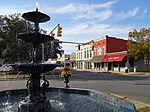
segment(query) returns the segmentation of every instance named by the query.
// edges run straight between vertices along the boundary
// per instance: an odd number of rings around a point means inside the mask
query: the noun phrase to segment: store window
[[[118,67],[118,62],[114,62],[113,65],[113,67]]]
[[[119,65],[121,67],[125,67],[125,62],[120,62]]]

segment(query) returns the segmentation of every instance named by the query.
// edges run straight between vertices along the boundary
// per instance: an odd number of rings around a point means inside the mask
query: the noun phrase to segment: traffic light
[[[61,28],[60,24],[58,24],[57,35],[57,37],[61,37],[62,35],[62,26]]]
[[[78,44],[78,50],[80,50],[80,44]]]

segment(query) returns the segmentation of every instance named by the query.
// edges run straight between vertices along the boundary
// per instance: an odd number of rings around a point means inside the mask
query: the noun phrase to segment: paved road
[[[121,95],[126,96],[130,98],[135,100],[144,102],[150,104],[150,75],[138,75],[138,76],[133,75],[129,76],[125,75],[119,75],[108,73],[102,73],[84,72],[75,72],[71,78],[70,86],[72,87],[79,88],[84,88],[93,89],[105,92],[109,92],[116,93]],[[64,86],[62,82],[58,81],[57,83],[56,80],[51,80],[52,87],[53,86]]]
[[[92,89],[101,91],[106,92],[110,92],[122,95],[132,99],[135,100],[150,104],[150,75],[121,75],[109,73],[101,73],[87,72],[75,71],[77,72],[73,72],[73,74],[71,78],[70,79],[70,87],[75,88],[81,88]],[[20,80],[16,81],[0,81],[0,88],[1,90],[8,89],[14,89],[19,88],[17,89],[25,88],[26,80]],[[59,87],[63,87],[64,85],[63,80],[64,79],[57,76],[53,76],[55,77],[49,79],[50,83],[50,86]]]

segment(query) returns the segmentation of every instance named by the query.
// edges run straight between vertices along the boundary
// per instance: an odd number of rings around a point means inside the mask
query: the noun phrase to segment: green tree
[[[148,64],[150,60],[150,28],[148,29],[143,28],[138,32],[135,28],[134,30],[129,32],[128,37],[128,56],[129,58],[133,58],[134,60],[143,59],[144,59]],[[147,63],[147,67],[148,69],[148,65]]]
[[[6,15],[0,15],[0,59],[4,60],[3,61],[3,63],[14,63],[18,61],[18,57],[20,61],[27,61],[29,57],[29,44],[17,39],[16,36],[17,34],[22,33],[27,31],[27,28],[28,30],[28,31],[32,31],[32,23],[31,25],[28,21],[28,25],[27,24],[25,20],[23,19],[22,18],[20,14],[16,14],[12,15],[4,16]],[[26,27],[28,26],[28,28]]]

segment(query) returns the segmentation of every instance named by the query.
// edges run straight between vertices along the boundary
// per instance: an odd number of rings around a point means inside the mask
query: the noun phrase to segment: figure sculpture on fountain
[[[45,100],[46,98],[45,93],[45,89],[49,87],[49,82],[45,79],[45,75],[43,75],[43,82],[42,82],[40,87],[41,89],[41,95]]]

